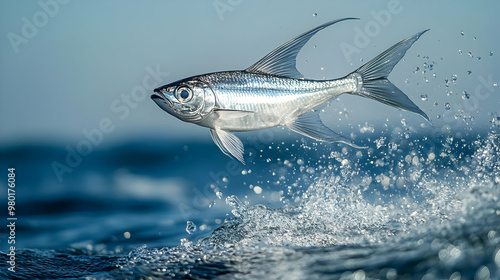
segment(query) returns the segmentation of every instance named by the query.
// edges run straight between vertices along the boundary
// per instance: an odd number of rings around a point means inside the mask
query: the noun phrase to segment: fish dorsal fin
[[[243,155],[244,151],[244,147],[240,139],[232,133],[224,130],[218,129],[213,129],[213,128],[209,130],[213,140],[225,155],[236,158],[239,161],[244,164],[244,160]]]
[[[321,30],[331,25],[344,20],[356,19],[358,18],[344,18],[325,23],[313,29],[298,36],[275,49],[269,53],[257,62],[245,70],[246,72],[261,74],[267,74],[292,78],[303,78],[303,76],[296,68],[296,57],[298,53],[311,37]]]
[[[302,115],[286,124],[284,125],[291,130],[298,133],[311,138],[319,141],[334,142],[340,142],[351,146],[357,148],[367,148],[365,147],[361,147],[356,145],[351,141],[347,138],[342,136],[331,130],[331,129],[324,125],[319,116],[319,111],[312,111]]]
[[[214,109],[215,113],[217,114],[219,118],[224,119],[232,119],[239,118],[254,114],[254,112],[252,111],[237,110],[225,109]]]

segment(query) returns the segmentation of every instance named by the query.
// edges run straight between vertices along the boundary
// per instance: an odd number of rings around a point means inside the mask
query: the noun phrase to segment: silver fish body
[[[328,80],[313,80],[305,79],[296,68],[296,56],[305,43],[317,32],[335,23],[354,18],[346,18],[328,22],[298,36],[277,48],[245,70],[218,72],[195,76],[171,83],[156,89],[151,97],[160,108],[181,120],[209,128],[213,140],[226,155],[233,157],[244,163],[242,142],[231,132],[240,131],[250,131],[280,126],[284,126],[296,132],[319,141],[342,142],[357,147],[348,139],[334,132],[322,123],[317,111],[311,110],[344,92],[370,98],[389,105],[416,113],[427,119],[427,115],[400,90],[389,81],[387,77],[409,48],[426,30],[399,42],[355,71],[340,79]]]
[[[217,108],[222,108],[229,111],[226,117],[220,117],[220,113],[214,112],[197,124],[202,126],[230,131],[249,131],[280,126],[286,126],[289,122],[338,95],[356,90],[359,84],[355,75],[337,80],[322,81],[297,79],[260,74],[247,73],[243,71],[232,71],[208,74],[197,78],[205,81],[212,86],[217,102]]]

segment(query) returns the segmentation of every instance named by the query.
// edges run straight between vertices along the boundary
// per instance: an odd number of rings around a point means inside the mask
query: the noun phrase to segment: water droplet
[[[317,13],[313,13],[312,16],[315,17],[317,16]]]
[[[317,45],[314,45],[314,48],[317,48]]]
[[[424,62],[423,67],[425,69],[429,68],[428,67],[428,64]]]
[[[449,144],[452,144],[453,142],[453,137],[449,136],[446,138],[446,142]]]
[[[495,117],[492,119],[492,123],[496,125],[496,126],[500,126],[500,117]]]
[[[464,90],[463,93],[462,98],[465,99],[469,99],[470,97],[471,96],[467,93],[468,92]]]
[[[448,103],[444,103],[446,104],[444,106],[446,110],[449,110],[451,107],[452,106]]]
[[[489,55],[492,56],[493,56],[493,51],[490,51]]]
[[[460,34],[463,36],[464,36],[464,31],[462,29]]]
[[[210,209],[214,204],[215,206],[215,201],[210,201],[209,206]]]
[[[398,275],[397,270],[392,268],[387,270],[386,277],[388,280],[392,280],[397,279]]]
[[[405,131],[404,134],[405,139],[409,139],[411,135],[410,131]]]
[[[377,148],[378,149],[385,145],[385,143],[386,137],[380,137],[380,138],[375,140],[375,141]]]
[[[388,145],[389,149],[393,150],[397,150],[398,146],[397,144],[391,141]]]
[[[433,105],[434,106],[438,106],[438,102],[434,102]]]
[[[475,278],[475,279],[479,279],[483,280],[490,279],[490,273],[489,268],[485,266],[481,266],[476,273]]]
[[[226,198],[226,204],[227,204],[232,207],[236,207],[237,205],[236,196],[234,195],[232,195]]]
[[[467,71],[468,75],[469,75],[473,72],[470,70]]]
[[[459,55],[462,55],[462,50],[459,49],[458,51]]]
[[[362,133],[369,132],[373,133],[375,130],[373,126],[365,122],[364,126],[360,128],[360,132]]]
[[[222,199],[223,193],[218,189],[215,190],[216,196],[220,199]]]
[[[403,126],[406,126],[407,124],[406,119],[402,118],[404,119],[401,119],[401,122]]]
[[[468,54],[469,57],[473,57],[473,55],[471,51],[469,51]]]
[[[479,56],[478,55],[477,60],[481,60],[481,57]]]
[[[433,64],[429,64],[429,68],[427,69],[432,70],[433,70]]]
[[[255,186],[253,189],[256,194],[261,194],[262,192],[262,188],[258,186]]]
[[[424,95],[421,95],[421,100],[423,101],[427,101],[428,100],[428,96],[426,94],[422,94]]]
[[[454,83],[457,79],[457,74],[453,74],[452,76],[452,80]]]
[[[186,232],[189,234],[193,234],[195,231],[196,233],[197,227],[194,223],[194,222],[191,221],[187,221]]]
[[[222,180],[225,184],[226,183],[229,181],[227,177],[223,177]]]
[[[234,216],[239,217],[245,213],[247,212],[247,210],[244,204],[240,201],[238,197],[234,195],[232,195],[227,197],[226,198],[226,204],[232,207],[233,208],[231,211]]]
[[[360,58],[360,62],[363,62],[363,58]]]
[[[473,40],[476,40],[476,37],[474,35]]]

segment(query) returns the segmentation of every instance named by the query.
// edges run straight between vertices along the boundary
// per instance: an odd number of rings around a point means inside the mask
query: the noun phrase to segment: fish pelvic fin
[[[224,154],[239,161],[243,164],[245,164],[243,155],[244,151],[244,147],[240,139],[232,133],[227,131],[215,128],[210,129],[210,131],[212,138],[215,143],[221,150]]]
[[[325,125],[321,120],[318,111],[310,111],[286,123],[283,125],[295,132],[318,141],[333,142],[338,142],[343,143],[349,145],[353,147],[362,149],[367,147],[358,146],[351,141],[347,138],[333,131]]]
[[[403,40],[397,43],[373,59],[362,66],[351,74],[360,74],[362,81],[362,87],[358,90],[351,93],[370,98],[391,106],[418,114],[429,121],[429,117],[398,88],[387,79],[394,67],[401,59],[409,48],[418,40],[421,35],[430,29],[427,29]]]

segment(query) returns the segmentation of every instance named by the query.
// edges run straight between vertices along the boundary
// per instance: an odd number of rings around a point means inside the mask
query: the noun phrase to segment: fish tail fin
[[[351,74],[357,74],[361,76],[362,84],[361,88],[351,93],[370,98],[391,106],[416,113],[420,115],[429,121],[428,116],[416,105],[399,89],[387,79],[394,67],[405,54],[407,50],[411,47],[413,43],[417,41],[422,34],[430,29],[427,29],[401,41],[391,47],[379,55],[356,70]]]

